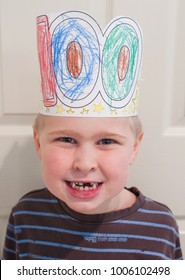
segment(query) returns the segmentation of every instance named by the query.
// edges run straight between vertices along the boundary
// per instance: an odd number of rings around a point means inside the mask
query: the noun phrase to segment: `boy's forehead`
[[[123,130],[124,128],[128,127],[130,123],[129,118],[100,118],[102,117],[97,118],[93,118],[75,117],[71,118],[67,117],[62,117],[46,116],[45,119],[45,127],[50,130],[71,130],[79,132],[79,131],[84,130],[91,130],[98,131],[98,130],[102,131],[106,131],[106,130],[110,132],[113,131],[113,133],[116,129],[120,130],[119,129]]]
[[[119,118],[103,117],[105,118],[99,117],[94,118],[92,117],[64,117],[48,116],[44,116],[44,118],[45,122],[52,123],[66,124],[71,123],[87,124],[87,125],[91,123],[98,124],[102,125],[108,123],[112,123],[110,122],[117,124],[126,124],[128,123],[130,118],[122,117],[124,118]]]

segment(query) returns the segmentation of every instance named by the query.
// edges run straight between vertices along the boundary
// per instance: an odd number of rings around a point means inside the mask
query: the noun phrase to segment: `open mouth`
[[[102,182],[76,182],[66,181],[67,185],[71,188],[75,190],[86,191],[92,190],[96,190],[101,184],[102,186]]]

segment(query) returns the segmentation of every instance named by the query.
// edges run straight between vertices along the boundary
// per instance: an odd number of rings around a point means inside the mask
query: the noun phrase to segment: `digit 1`
[[[56,85],[53,68],[52,61],[51,37],[49,29],[48,17],[44,15],[42,16],[37,17],[37,34],[38,50],[40,66],[41,77],[41,81],[43,100],[45,106],[54,106],[56,103]]]

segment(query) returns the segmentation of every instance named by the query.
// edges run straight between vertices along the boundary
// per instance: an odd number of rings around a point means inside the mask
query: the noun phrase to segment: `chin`
[[[90,214],[88,215],[94,214],[98,214],[99,212],[97,211],[99,210],[93,207],[89,207],[89,203],[87,202],[87,205],[85,205],[86,203],[80,202],[80,205],[75,204],[77,203],[73,204],[69,203],[70,204],[66,203],[71,210],[72,208],[72,210],[81,214],[88,214],[86,215]]]

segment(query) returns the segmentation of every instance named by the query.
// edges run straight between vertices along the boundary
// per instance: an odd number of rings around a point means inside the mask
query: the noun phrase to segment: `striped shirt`
[[[137,188],[131,188],[130,191],[136,194],[137,198],[135,203],[132,207],[114,212],[102,214],[88,215],[78,213],[69,208],[66,204],[55,197],[46,189],[33,191],[24,196],[12,210],[7,229],[3,254],[3,259],[19,259],[23,260],[32,259],[49,259],[53,260],[68,259],[77,259],[81,260],[86,259],[99,259],[104,260],[108,259],[117,260],[125,259],[130,260],[142,259],[150,260],[154,259],[159,260],[178,259],[182,259],[178,228],[175,220],[169,208],[164,205],[147,198],[142,195]]]

